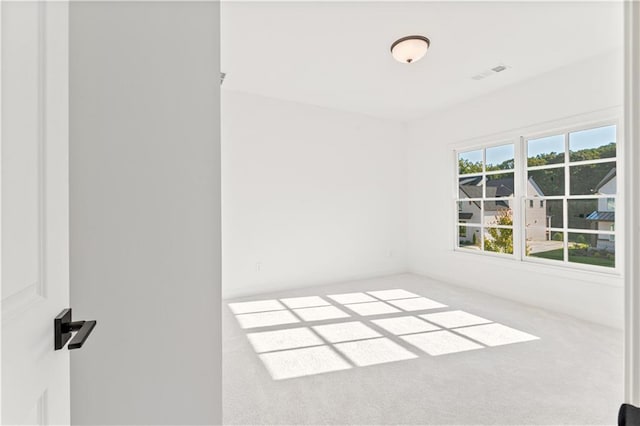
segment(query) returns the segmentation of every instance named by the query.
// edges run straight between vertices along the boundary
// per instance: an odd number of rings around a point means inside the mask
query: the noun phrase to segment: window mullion
[[[525,196],[526,188],[526,160],[524,157],[523,137],[519,137],[519,140],[515,143],[514,158],[514,178],[515,192],[512,205],[513,217],[513,236],[514,258],[522,260],[524,252],[524,244],[525,238],[524,231],[524,221],[522,204]]]
[[[565,172],[564,181],[565,191],[563,199],[563,260],[566,265],[569,261],[568,252],[569,238],[568,227],[569,229],[568,222],[569,219],[568,214],[568,198],[571,193],[570,190],[570,165],[569,134],[564,132],[565,155],[564,164],[564,174]]]

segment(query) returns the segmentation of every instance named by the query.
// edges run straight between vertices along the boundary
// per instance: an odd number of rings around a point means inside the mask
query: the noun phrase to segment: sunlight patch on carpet
[[[444,303],[401,289],[292,297],[229,303],[229,307],[242,329],[248,329],[247,339],[273,379],[278,380],[292,379],[361,367],[366,367],[414,359],[427,356],[434,357],[538,340],[538,337],[462,310],[452,310]]]

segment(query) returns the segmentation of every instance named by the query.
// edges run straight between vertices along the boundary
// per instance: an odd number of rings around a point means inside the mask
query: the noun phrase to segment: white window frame
[[[478,256],[497,257],[509,262],[517,262],[534,267],[546,267],[557,270],[593,272],[605,276],[621,276],[624,269],[624,256],[622,252],[624,246],[624,221],[619,218],[624,210],[624,200],[620,196],[624,191],[624,169],[624,136],[620,108],[615,107],[558,120],[521,128],[507,132],[451,144],[454,168],[454,216],[453,248],[455,252]],[[570,262],[531,257],[525,255],[526,248],[524,218],[526,195],[527,163],[526,140],[561,134],[565,134],[610,125],[616,125],[616,166],[617,170],[616,209],[615,252],[616,260],[614,268]],[[458,232],[459,220],[457,203],[459,195],[459,178],[458,157],[460,153],[500,146],[514,143],[515,156],[514,161],[515,195],[512,202],[513,223],[514,253],[510,255],[484,251],[483,247],[479,250],[471,250],[458,246]],[[582,162],[570,163],[566,152],[567,162],[562,165],[564,169]],[[598,159],[593,162],[610,162],[615,159]],[[568,143],[565,143],[565,150],[569,150]],[[569,180],[565,178],[565,185],[569,185]],[[477,173],[462,176],[481,175]],[[484,226],[480,230],[484,234]],[[601,198],[608,198],[604,194]],[[594,233],[608,233],[604,231]],[[483,164],[485,159],[483,153]]]

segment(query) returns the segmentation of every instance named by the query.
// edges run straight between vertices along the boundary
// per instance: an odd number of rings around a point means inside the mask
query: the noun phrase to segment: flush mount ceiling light
[[[425,56],[430,45],[430,41],[427,37],[416,35],[403,37],[395,41],[391,46],[391,52],[393,57],[398,61],[404,63],[413,63]]]

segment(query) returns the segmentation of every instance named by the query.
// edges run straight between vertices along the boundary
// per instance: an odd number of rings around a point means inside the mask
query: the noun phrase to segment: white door
[[[2,424],[70,424],[69,353],[67,348],[54,351],[53,320],[69,303],[68,253],[68,3],[62,2],[1,1],[0,5],[1,15],[2,78],[0,87],[2,130],[1,137],[1,225],[2,369]]]

